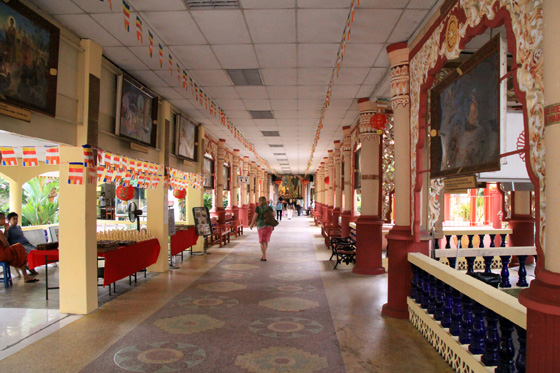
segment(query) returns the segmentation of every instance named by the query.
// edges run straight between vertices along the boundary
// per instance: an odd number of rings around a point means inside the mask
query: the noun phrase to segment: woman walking
[[[267,205],[267,201],[265,197],[262,196],[258,198],[259,204],[256,208],[254,213],[253,218],[250,224],[250,230],[256,224],[258,231],[259,241],[261,248],[262,254],[261,261],[267,261],[266,253],[272,232],[274,228],[266,224],[264,218],[266,213],[273,213],[271,208]]]

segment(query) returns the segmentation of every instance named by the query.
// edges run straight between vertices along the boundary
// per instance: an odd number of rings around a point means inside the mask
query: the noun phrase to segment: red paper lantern
[[[369,123],[371,127],[377,130],[384,130],[385,128],[387,119],[385,114],[377,113],[370,118],[370,123]]]
[[[279,187],[282,183],[282,180],[276,180],[275,182]]]
[[[178,199],[182,199],[185,198],[186,194],[187,194],[187,190],[185,189],[174,189],[173,192],[173,196]]]
[[[119,186],[116,190],[116,197],[123,201],[127,201],[131,200],[134,196],[134,187],[130,186]]]
[[[329,184],[330,181],[328,175],[326,178],[325,176],[324,182],[326,185],[330,185]]]
[[[303,180],[300,182],[304,185],[306,185],[310,182],[307,180]]]

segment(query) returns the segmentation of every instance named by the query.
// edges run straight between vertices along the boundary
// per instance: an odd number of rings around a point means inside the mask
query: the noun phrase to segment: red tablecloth
[[[120,247],[116,250],[97,254],[105,258],[104,281],[103,285],[105,286],[135,273],[157,262],[160,249],[160,243],[155,237],[154,239],[143,241],[131,246],[124,246]]]
[[[49,262],[54,262],[59,260],[59,250],[31,250],[28,254],[28,265],[31,270],[39,266],[45,265],[45,257],[46,255]]]
[[[178,230],[174,236],[173,234],[170,238],[171,255],[175,255],[189,248],[197,243],[198,237],[196,233],[196,229],[193,227],[186,230]]]

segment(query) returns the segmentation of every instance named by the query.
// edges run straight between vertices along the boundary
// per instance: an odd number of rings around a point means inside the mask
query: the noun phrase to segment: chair
[[[3,269],[3,277],[1,278],[0,279],[3,280],[5,288],[7,288],[13,285],[12,280],[10,266],[11,265],[7,262],[2,261],[4,262],[0,262],[0,267],[4,268]]]

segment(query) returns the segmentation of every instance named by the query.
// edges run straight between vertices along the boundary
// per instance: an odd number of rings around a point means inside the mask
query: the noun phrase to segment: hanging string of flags
[[[48,165],[56,165],[60,164],[59,147],[57,146],[23,146],[19,147],[0,147],[0,151],[2,155],[2,166],[18,166],[18,157],[22,158],[22,166],[27,167],[34,167],[39,166],[39,161],[43,161]],[[40,148],[42,152],[38,152]],[[44,156],[42,151],[42,150],[44,150]]]
[[[305,172],[306,177],[313,161],[315,151],[318,143],[323,126],[323,122],[326,110],[330,104],[330,101],[335,80],[338,76],[343,61],[347,43],[350,39],[351,31],[351,25],[354,20],[355,11],[355,7],[360,5],[360,0],[351,0],[350,9],[337,54],[337,57],[335,65],[332,70],[330,82],[328,87],[325,99],[321,112],[319,123],[317,128],[313,146],[312,146],[310,159]]]
[[[220,123],[228,129],[231,135],[247,149],[253,153],[258,162],[264,165],[269,169],[271,169],[267,161],[263,159],[256,150],[255,146],[249,141],[245,137],[227,116],[221,107],[218,105],[202,90],[185,69],[182,68],[179,63],[176,63],[176,68],[179,84],[186,90],[190,90],[201,107],[208,111],[212,117],[219,118]],[[136,15],[136,34],[138,42],[143,44],[143,36],[144,28],[148,33],[148,52],[151,59],[153,55],[154,40],[156,35],[153,31],[149,29],[149,25],[138,15]],[[132,9],[126,0],[122,0],[123,5],[124,25],[124,31],[130,32],[130,21]],[[158,42],[159,60],[159,67],[163,68],[164,50],[165,46]],[[168,51],[168,58],[170,75],[173,75],[173,55]],[[111,0],[109,4],[111,7]]]

